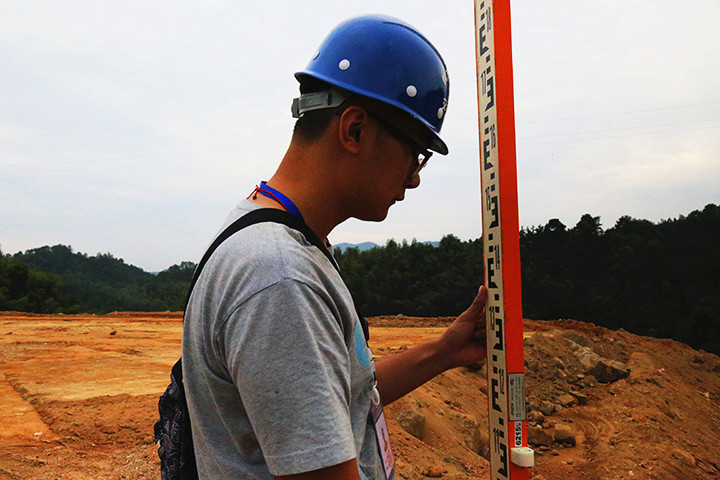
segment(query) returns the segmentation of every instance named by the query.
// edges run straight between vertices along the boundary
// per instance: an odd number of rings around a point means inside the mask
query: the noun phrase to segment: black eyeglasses
[[[417,165],[410,176],[410,178],[417,176],[427,163],[433,152],[430,151],[421,147],[410,137],[377,114],[366,109],[367,113],[379,123],[392,136],[401,142],[409,144],[412,148],[412,153],[413,157],[417,163]]]

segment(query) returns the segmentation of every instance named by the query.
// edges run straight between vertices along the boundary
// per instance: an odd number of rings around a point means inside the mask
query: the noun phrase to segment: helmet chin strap
[[[310,111],[338,107],[350,97],[351,93],[334,88],[328,90],[303,94],[299,97],[294,99],[291,108],[293,118],[300,118],[305,113]]]

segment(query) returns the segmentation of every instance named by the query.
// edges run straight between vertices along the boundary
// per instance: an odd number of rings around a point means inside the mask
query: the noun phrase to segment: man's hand
[[[485,309],[487,290],[483,285],[479,291],[471,306],[456,319],[440,338],[415,347],[385,359],[376,364],[376,374],[380,393],[383,404],[387,405],[443,372],[451,368],[469,365],[483,360],[486,356]]]
[[[487,289],[482,285],[470,307],[458,317],[444,333],[440,339],[441,348],[449,361],[448,368],[471,365],[486,359],[486,308]]]

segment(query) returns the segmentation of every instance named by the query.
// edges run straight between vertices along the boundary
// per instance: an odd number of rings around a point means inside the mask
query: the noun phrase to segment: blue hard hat
[[[380,15],[368,15],[350,19],[340,24],[329,34],[305,69],[296,73],[296,78],[302,83],[304,77],[312,77],[342,89],[386,103],[401,110],[422,123],[428,130],[431,140],[430,149],[442,154],[447,154],[448,148],[439,135],[448,104],[449,84],[446,66],[438,51],[418,30],[402,21],[392,17]],[[317,106],[306,110],[321,108]]]

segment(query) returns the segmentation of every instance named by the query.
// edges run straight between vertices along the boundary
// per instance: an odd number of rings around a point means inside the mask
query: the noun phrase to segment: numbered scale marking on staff
[[[527,447],[527,439],[521,299],[519,237],[512,72],[512,59],[509,0],[475,0],[475,28],[477,61],[481,176],[485,284],[488,290],[487,313],[488,391],[491,479],[496,480],[525,480],[529,478],[529,469],[534,463],[534,452]]]

